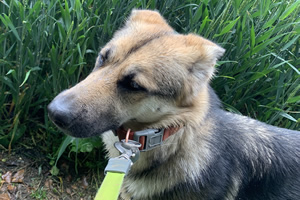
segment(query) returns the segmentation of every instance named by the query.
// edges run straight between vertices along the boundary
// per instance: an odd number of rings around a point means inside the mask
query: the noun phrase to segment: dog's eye
[[[132,80],[131,79],[130,86],[131,88],[135,90],[142,90],[143,89],[139,84]]]
[[[118,81],[118,86],[121,88],[132,91],[146,91],[146,89],[137,83],[137,82],[133,80],[133,75],[129,75],[125,77],[122,80]]]

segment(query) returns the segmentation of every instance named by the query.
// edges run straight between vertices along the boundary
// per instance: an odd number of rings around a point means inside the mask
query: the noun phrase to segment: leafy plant
[[[212,83],[227,110],[244,114],[274,125],[294,129],[299,129],[300,75],[299,69],[300,63],[299,57],[300,37],[300,0],[281,1],[259,0],[227,0],[223,1],[213,0],[168,0],[164,1],[152,0],[111,1],[81,0],[1,0],[0,5],[0,137],[0,144],[4,146],[10,150],[15,143],[21,142],[20,138],[30,137],[35,145],[36,141],[47,143],[46,152],[52,156],[52,160],[57,160],[65,151],[69,152],[88,151],[99,146],[87,140],[64,138],[60,132],[49,122],[47,115],[47,105],[59,92],[72,86],[85,77],[91,70],[99,50],[113,35],[114,31],[121,26],[133,8],[157,9],[179,33],[193,32],[216,42],[227,50],[217,68],[218,72]],[[71,144],[70,148],[66,147]]]

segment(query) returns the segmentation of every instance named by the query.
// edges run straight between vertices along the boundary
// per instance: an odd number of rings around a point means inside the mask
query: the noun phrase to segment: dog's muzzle
[[[65,133],[74,137],[84,138],[101,135],[103,133],[109,130],[113,130],[117,129],[120,125],[120,120],[113,106],[102,104],[95,106],[95,102],[87,102],[90,104],[85,104],[82,100],[80,95],[71,93],[66,90],[53,99],[53,100],[48,106],[48,115],[51,121],[60,129]]]

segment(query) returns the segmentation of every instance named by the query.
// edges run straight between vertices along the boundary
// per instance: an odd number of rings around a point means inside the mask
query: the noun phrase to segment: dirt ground
[[[87,171],[80,169],[81,173],[75,173],[74,164],[63,161],[59,162],[58,167],[60,170],[58,176],[52,176],[50,172],[51,168],[45,156],[38,152],[33,150],[23,149],[14,150],[9,156],[7,151],[0,149],[0,200],[15,200],[20,199],[24,200],[37,199],[60,200],[89,200],[94,198],[100,183],[103,178],[103,172],[96,173],[92,171]]]

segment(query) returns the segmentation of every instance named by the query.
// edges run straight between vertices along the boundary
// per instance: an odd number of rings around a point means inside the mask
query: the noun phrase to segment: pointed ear
[[[165,20],[160,14],[159,12],[150,10],[141,10],[133,9],[129,18],[127,22],[127,25],[129,25],[133,23],[144,23],[150,25],[154,25],[158,26],[162,29],[166,29],[166,31],[171,31],[173,30],[168,24]]]
[[[226,49],[224,49],[211,41],[200,36],[192,34],[188,34],[187,36],[186,34],[186,44],[187,42],[188,46],[192,46],[196,49],[198,50],[199,55],[203,61],[208,62],[214,62],[214,63],[224,54],[225,50]]]
[[[221,47],[214,43],[204,38],[197,35],[191,34],[185,36],[186,40],[187,46],[191,47],[193,50],[190,55],[194,61],[194,65],[190,67],[189,71],[194,73],[195,76],[202,79],[203,82],[203,78],[209,79],[213,77],[214,67],[218,59],[224,54],[225,50]]]
[[[184,90],[185,91],[182,95],[181,99],[182,105],[191,105],[193,102],[195,97],[199,96],[199,92],[203,91],[203,89],[207,87],[209,81],[213,76],[215,69],[215,65],[218,59],[223,55],[225,51],[223,48],[212,42],[199,36],[192,34],[190,34],[185,36],[186,52],[185,56],[191,59],[191,64],[187,66],[189,74],[189,77]]]

